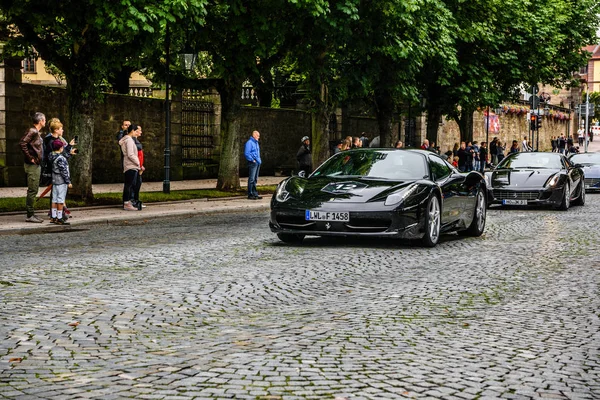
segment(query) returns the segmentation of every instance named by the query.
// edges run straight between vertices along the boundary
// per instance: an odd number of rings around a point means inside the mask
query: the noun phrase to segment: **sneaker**
[[[52,223],[57,223],[58,219],[54,217],[53,217],[51,218],[50,218],[49,222]]]
[[[57,219],[55,223],[58,225],[70,225],[70,222],[68,222],[68,219]]]
[[[43,221],[44,220],[40,218],[35,215],[31,215],[33,216],[26,218],[26,222],[37,223],[42,223]]]
[[[131,203],[128,202],[124,204],[123,209],[127,211],[138,211],[138,208],[134,207]]]

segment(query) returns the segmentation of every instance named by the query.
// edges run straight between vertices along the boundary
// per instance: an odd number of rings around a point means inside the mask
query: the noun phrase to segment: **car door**
[[[443,196],[442,207],[442,225],[447,225],[455,222],[461,217],[463,205],[460,192],[466,177],[448,163],[436,155],[428,155],[432,179],[440,188]]]
[[[579,186],[582,182],[583,176],[579,168],[575,168],[573,164],[570,160],[565,157],[562,157],[563,166],[566,170],[569,177],[570,184],[571,198],[575,195],[577,195],[577,191]]]

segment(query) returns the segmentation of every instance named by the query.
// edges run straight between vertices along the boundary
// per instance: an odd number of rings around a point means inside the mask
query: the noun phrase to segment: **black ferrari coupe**
[[[508,206],[545,205],[550,205],[562,210],[567,210],[571,204],[580,205],[585,204],[585,196],[584,173],[580,165],[573,164],[563,155],[559,153],[537,152],[514,153],[502,160],[494,170],[487,173],[494,197],[492,203],[500,204]]]
[[[484,176],[477,172],[461,173],[435,153],[422,150],[410,150],[376,149],[369,148],[346,151],[334,155],[321,165],[308,177],[292,176],[280,183],[271,201],[270,229],[284,242],[301,242],[306,235],[325,236],[379,236],[406,239],[420,239],[425,246],[432,247],[438,243],[441,233],[455,231],[465,235],[480,236],[484,231],[486,219],[486,185]]]

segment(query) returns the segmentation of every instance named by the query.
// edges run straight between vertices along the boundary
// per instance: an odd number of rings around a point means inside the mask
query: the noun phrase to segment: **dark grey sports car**
[[[491,186],[494,198],[493,203],[510,206],[519,205],[551,205],[558,209],[567,210],[571,204],[583,205],[585,201],[584,173],[581,167],[573,164],[563,155],[559,153],[535,152],[513,153],[506,158],[491,172],[486,173]]]
[[[421,239],[425,246],[433,247],[438,243],[441,233],[453,231],[472,236],[480,236],[484,231],[486,219],[486,186],[484,176],[477,172],[461,173],[435,153],[419,150],[358,149],[337,153],[320,166],[308,177],[293,176],[280,183],[271,201],[270,229],[284,242],[301,242],[306,235],[327,236],[380,236],[407,239]]]
[[[580,165],[584,173],[585,191],[600,191],[600,153],[579,153],[571,155],[569,159],[571,163]]]

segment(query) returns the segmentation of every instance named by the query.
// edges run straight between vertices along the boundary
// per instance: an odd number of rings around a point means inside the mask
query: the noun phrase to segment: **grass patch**
[[[171,191],[170,195],[162,192],[140,192],[140,201],[147,203],[151,203],[171,201],[181,201],[197,199],[214,198],[223,198],[241,196],[247,196],[247,190],[232,192],[221,191],[214,189],[198,189],[194,190],[189,190]],[[74,208],[90,206],[119,205],[122,203],[122,193],[99,193],[94,195],[94,200],[90,202],[86,202],[67,197],[67,204],[69,208]],[[7,212],[24,211],[26,208],[26,201],[25,196],[14,198],[0,198],[0,213]],[[268,195],[275,193],[276,185],[264,185],[256,187],[261,195]],[[50,208],[50,199],[46,197],[37,201],[35,205],[35,210],[46,210]]]

